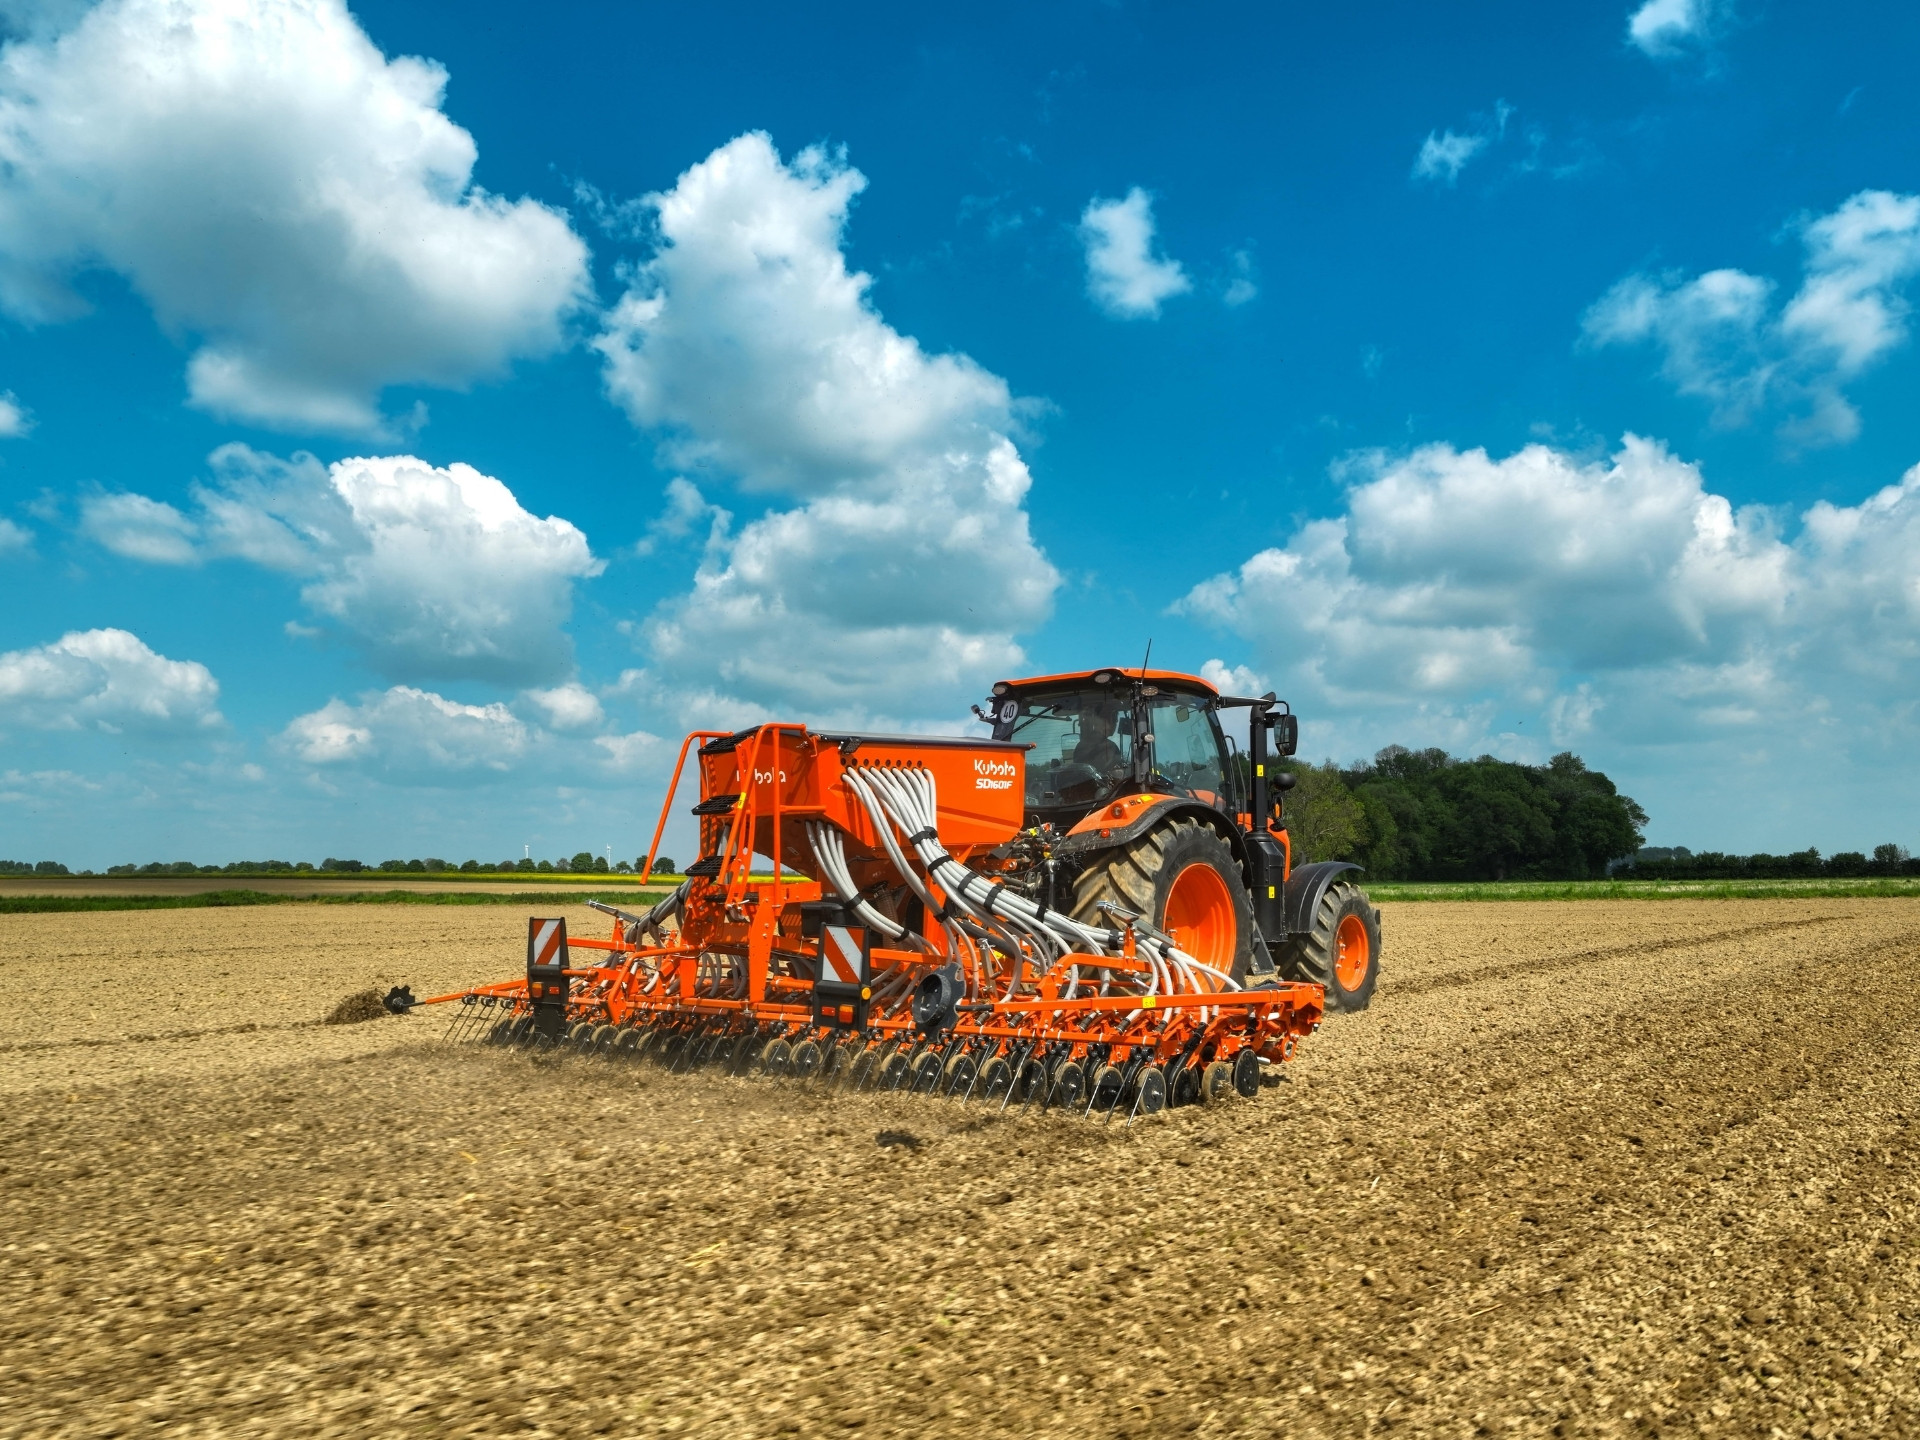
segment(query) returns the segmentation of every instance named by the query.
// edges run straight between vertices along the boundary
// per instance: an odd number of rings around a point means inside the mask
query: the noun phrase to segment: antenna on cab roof
[[[1154,643],[1151,636],[1147,643],[1146,652],[1140,670],[1140,677],[1143,681],[1146,677],[1147,665],[1150,660],[1152,643]]]

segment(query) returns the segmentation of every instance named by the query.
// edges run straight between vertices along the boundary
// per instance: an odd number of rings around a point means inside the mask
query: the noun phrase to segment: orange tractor
[[[887,1089],[1133,1115],[1258,1090],[1262,1064],[1287,1060],[1329,1006],[1363,1008],[1377,983],[1379,916],[1339,862],[1293,865],[1279,800],[1293,778],[1270,767],[1297,747],[1297,719],[1276,697],[1228,698],[1197,677],[1165,671],[1106,669],[999,683],[978,715],[992,733],[979,739],[834,733],[779,723],[686,738],[654,837],[654,854],[696,742],[701,856],[674,893],[642,915],[591,902],[614,919],[611,938],[568,937],[563,919],[530,920],[526,976],[422,1001],[396,988],[388,1008],[456,1004],[455,1031],[504,1044],[551,1046]],[[1247,753],[1229,744],[1221,719],[1247,712]]]

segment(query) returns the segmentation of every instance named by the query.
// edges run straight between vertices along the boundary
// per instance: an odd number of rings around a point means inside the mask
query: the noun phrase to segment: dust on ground
[[[1334,1017],[1260,1098],[1120,1127],[922,1099],[825,1095],[784,1084],[438,1046],[425,1016],[319,1025],[342,997],[404,980],[419,994],[514,972],[525,934],[516,912],[345,912],[335,907],[6,917],[0,929],[0,1436],[412,1434],[1041,1435],[1899,1435],[1920,1432],[1919,901],[1395,905],[1386,910],[1386,977],[1369,1013]]]

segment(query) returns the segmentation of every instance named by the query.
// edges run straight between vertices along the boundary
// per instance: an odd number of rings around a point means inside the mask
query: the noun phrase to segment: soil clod
[[[324,1018],[323,1023],[329,1025],[341,1025],[356,1024],[383,1018],[389,1013],[378,990],[370,988],[352,993],[338,1001]]]

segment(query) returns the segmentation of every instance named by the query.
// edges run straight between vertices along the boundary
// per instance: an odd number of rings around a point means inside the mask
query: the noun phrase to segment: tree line
[[[1920,875],[1920,859],[1913,858],[1905,847],[1893,843],[1877,844],[1871,854],[1849,850],[1824,857],[1814,848],[1782,855],[1759,852],[1743,855],[1708,852],[1693,853],[1685,847],[1645,847],[1614,870],[1616,877],[1646,880],[1714,880],[1827,878],[1864,878]]]
[[[1284,813],[1296,860],[1350,860],[1363,865],[1371,878],[1438,881],[1599,878],[1642,847],[1647,814],[1608,777],[1567,751],[1540,766],[1486,757],[1460,760],[1435,747],[1416,751],[1395,744],[1380,751],[1371,762],[1348,767],[1287,762],[1296,784],[1285,796]]]

